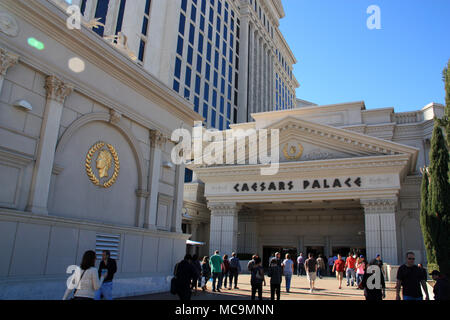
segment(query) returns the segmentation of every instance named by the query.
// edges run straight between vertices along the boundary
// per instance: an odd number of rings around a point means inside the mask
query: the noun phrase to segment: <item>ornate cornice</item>
[[[63,103],[66,97],[70,95],[71,94],[73,90],[73,86],[69,84],[64,83],[63,81],[54,76],[48,76],[46,79],[45,87],[47,94],[47,99],[49,100],[53,100],[59,103]]]
[[[7,51],[4,49],[0,47],[0,76],[5,76],[8,69],[9,68],[14,65],[18,63],[19,59],[19,56]]]
[[[364,208],[365,214],[380,214],[389,213],[391,214],[396,212],[397,202],[398,204],[398,199],[396,198],[392,198],[388,199],[362,199],[360,200],[361,204]]]

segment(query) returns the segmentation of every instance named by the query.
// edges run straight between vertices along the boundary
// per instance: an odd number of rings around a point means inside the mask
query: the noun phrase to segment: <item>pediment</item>
[[[279,134],[279,162],[301,162],[321,160],[344,159],[368,157],[406,155],[410,158],[410,170],[414,169],[419,149],[377,138],[340,128],[333,127],[304,120],[290,117],[287,117],[276,123],[272,124],[265,128],[270,135],[271,130],[278,130]],[[236,157],[234,164],[254,164],[261,163],[259,157],[258,153],[269,154],[266,149],[272,144],[265,144],[256,139],[251,139],[247,138],[245,144],[240,146],[236,143],[232,149]],[[211,144],[222,150],[223,160],[222,164],[227,166],[225,158],[231,153],[224,142],[217,142]],[[199,167],[210,167],[204,164]],[[196,164],[191,167],[198,167]]]

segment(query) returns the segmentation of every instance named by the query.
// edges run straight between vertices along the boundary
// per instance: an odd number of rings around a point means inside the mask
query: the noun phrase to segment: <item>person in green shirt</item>
[[[221,256],[220,257],[219,252],[220,251],[216,250],[214,255],[210,257],[210,261],[209,261],[211,268],[213,281],[212,286],[212,291],[215,292],[216,290],[216,280],[218,279],[217,287],[217,291],[220,292],[221,282],[222,271],[221,266],[223,264],[223,260]]]

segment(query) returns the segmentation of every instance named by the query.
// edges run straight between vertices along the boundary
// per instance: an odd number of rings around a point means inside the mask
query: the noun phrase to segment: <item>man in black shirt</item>
[[[174,275],[176,279],[176,291],[181,301],[182,300],[191,300],[191,291],[190,286],[191,282],[196,276],[196,271],[194,267],[191,262],[192,262],[192,258],[190,254],[187,254],[182,261],[175,266]]]
[[[426,283],[426,276],[419,268],[415,263],[415,254],[412,252],[408,252],[406,256],[407,258],[407,262],[399,268],[397,275],[396,300],[400,300],[400,288],[403,287],[403,300],[414,300],[416,301],[423,300],[423,294],[422,296],[421,285],[426,295],[426,300],[429,300],[429,296]]]
[[[434,289],[433,287],[434,299],[437,301],[443,300],[446,301],[450,300],[450,285],[448,279],[442,274],[439,271],[435,270],[430,273],[430,274],[435,282]]]
[[[99,279],[103,273],[107,273],[107,274],[100,289],[96,291],[95,300],[101,300],[102,296],[106,300],[112,300],[112,295],[113,283],[112,283],[114,275],[117,271],[117,267],[115,259],[110,258],[110,250],[104,250],[102,254],[102,260],[100,263],[98,271]]]

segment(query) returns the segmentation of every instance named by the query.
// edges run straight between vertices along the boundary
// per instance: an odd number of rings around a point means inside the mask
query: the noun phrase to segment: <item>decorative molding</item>
[[[156,130],[151,130],[150,133],[150,143],[152,148],[157,148],[162,149],[167,141],[168,140],[160,131]]]
[[[115,124],[117,124],[122,118],[122,113],[116,111],[111,109],[110,112],[110,123]]]
[[[8,36],[12,37],[16,37],[18,35],[19,31],[19,27],[17,21],[14,16],[13,16],[9,13],[8,12],[0,11],[0,32],[2,32]]]
[[[397,204],[398,202],[397,198],[392,198],[390,199],[361,199],[360,201],[362,206],[363,206],[365,214],[379,214],[390,213],[388,214],[396,213]]]
[[[236,203],[216,202],[208,202],[208,207],[211,211],[211,216],[237,216],[237,215],[239,211],[240,207],[241,206]]]
[[[0,47],[0,76],[5,76],[8,69],[18,63],[19,59],[19,56],[7,51],[4,49]],[[1,26],[1,14],[0,16],[0,28]]]
[[[73,90],[73,86],[69,84],[64,83],[63,81],[58,78],[54,76],[48,76],[46,79],[45,87],[47,94],[47,99],[49,100],[53,100],[59,103],[64,103],[65,98],[71,94]]]
[[[149,192],[146,190],[141,189],[137,189],[136,192],[136,196],[140,198],[144,198],[146,199],[150,196],[150,192]]]

